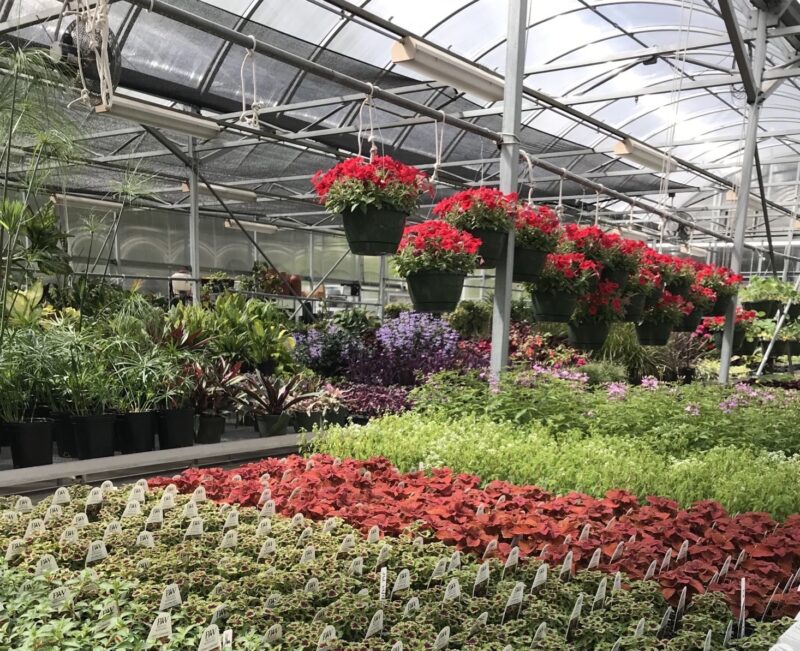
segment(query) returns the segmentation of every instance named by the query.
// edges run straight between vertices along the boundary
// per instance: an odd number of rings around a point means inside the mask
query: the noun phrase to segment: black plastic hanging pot
[[[546,261],[547,253],[537,249],[533,249],[517,246],[514,253],[513,282],[535,282],[540,275]]]
[[[406,279],[408,289],[415,311],[420,312],[441,313],[454,311],[460,300],[466,275],[458,272],[432,270],[409,274]]]
[[[674,326],[670,323],[663,322],[661,323],[648,323],[636,325],[636,332],[638,341],[641,346],[665,346],[668,342]]]
[[[116,415],[104,415],[72,416],[71,421],[76,443],[78,459],[86,459],[114,456],[114,436]]]
[[[407,215],[398,211],[386,209],[369,208],[365,211],[357,210],[342,213],[343,224],[346,237],[351,252],[358,255],[374,256],[395,254],[404,231]]]
[[[485,269],[495,268],[506,250],[508,239],[508,231],[494,230],[479,228],[466,230],[473,236],[479,238],[482,242],[478,252],[481,259],[479,263],[478,268]]]
[[[701,322],[703,317],[703,311],[699,309],[695,309],[689,315],[685,315],[679,325],[674,328],[674,332],[693,332],[697,329]]]
[[[742,304],[743,309],[764,313],[766,318],[772,318],[781,307],[781,302],[776,300],[760,300],[756,301],[744,301]]]
[[[667,290],[674,295],[679,295],[685,298],[687,298],[691,288],[692,280],[685,278],[680,278],[667,284]]]
[[[287,413],[280,414],[256,415],[256,427],[260,437],[280,436],[286,434],[291,418]]]
[[[577,298],[573,295],[561,293],[559,294],[534,291],[533,296],[533,308],[536,319],[541,322],[568,323],[571,319],[577,303]]]
[[[745,329],[734,329],[733,348],[734,354],[738,354],[745,342]],[[716,332],[714,335],[714,342],[715,346],[718,350],[722,350],[723,338],[723,332]]]
[[[630,273],[623,269],[617,269],[608,267],[604,267],[601,276],[604,280],[612,282],[618,285],[618,290],[621,291],[626,288],[630,277]]]
[[[2,427],[7,437],[10,441],[12,460],[14,468],[21,468],[53,464],[53,431],[54,421],[49,419],[36,419],[28,422],[12,423],[4,423]]]
[[[710,313],[711,316],[726,316],[728,310],[733,302],[734,297],[729,295],[723,295],[718,297]]]
[[[749,356],[754,354],[758,346],[758,342],[755,340],[750,340],[744,339],[741,344],[737,350],[737,354],[745,356]]]
[[[126,414],[121,417],[122,424],[120,430],[120,449],[123,454],[146,452],[155,450],[155,434],[157,427],[157,413],[152,411],[136,412]]]
[[[161,449],[171,449],[192,446],[194,442],[194,411],[191,406],[182,408],[159,411],[158,420],[159,441]]]
[[[569,345],[574,348],[585,351],[595,351],[601,349],[605,343],[608,337],[610,329],[610,325],[606,323],[588,321],[580,323],[569,322],[567,326]]]
[[[624,320],[625,322],[636,323],[641,321],[645,307],[647,296],[644,294],[633,294],[628,297],[628,301],[625,307],[625,315]]]
[[[198,425],[196,437],[196,443],[201,444],[214,444],[220,442],[225,430],[225,417],[220,415],[200,414],[198,420]]]

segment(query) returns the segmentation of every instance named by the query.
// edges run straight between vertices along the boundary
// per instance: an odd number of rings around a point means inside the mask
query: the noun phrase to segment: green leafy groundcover
[[[0,540],[8,552],[0,570],[0,638],[4,649],[197,649],[212,623],[221,631],[231,630],[233,649],[371,650],[432,649],[449,626],[449,648],[494,650],[511,649],[585,650],[610,648],[621,638],[621,649],[697,651],[720,648],[731,619],[722,595],[712,593],[696,597],[677,623],[674,612],[664,619],[667,608],[656,582],[621,580],[622,590],[600,572],[583,572],[561,581],[559,568],[550,568],[547,579],[531,593],[541,562],[505,567],[498,560],[488,560],[489,578],[472,594],[479,566],[461,561],[456,551],[411,532],[402,539],[382,538],[377,530],[367,538],[335,519],[320,523],[271,515],[270,501],[261,509],[218,505],[165,490],[146,494],[136,487],[121,490],[72,487],[56,507],[50,497],[27,512],[25,501],[4,498]],[[748,620],[746,637],[732,640],[729,648],[766,650],[792,622],[786,619],[766,624]],[[153,623],[169,612],[171,633],[148,641]],[[507,607],[517,585],[524,584],[521,604]],[[202,520],[203,535],[187,537],[188,529]],[[565,639],[570,619],[579,612],[568,643]],[[377,611],[382,610],[383,626],[377,626]],[[381,599],[383,567],[385,599]],[[710,630],[711,646],[704,647]]]
[[[800,486],[800,459],[779,453],[736,447],[716,447],[689,453],[679,459],[653,446],[649,439],[625,435],[588,435],[578,430],[566,430],[555,436],[547,423],[530,422],[519,424],[509,421],[498,422],[487,416],[456,418],[430,411],[388,416],[361,427],[332,428],[308,444],[313,450],[334,456],[367,459],[378,456],[386,457],[403,471],[416,470],[421,462],[426,467],[447,467],[454,471],[479,475],[483,481],[501,480],[519,484],[531,484],[555,493],[582,492],[601,498],[609,490],[621,487],[643,498],[650,495],[665,496],[687,506],[698,500],[712,499],[721,503],[730,512],[763,511],[780,520],[800,511],[800,493],[790,487]]]

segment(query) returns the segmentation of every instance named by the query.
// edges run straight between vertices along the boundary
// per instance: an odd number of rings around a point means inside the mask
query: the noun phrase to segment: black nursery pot
[[[92,415],[90,416],[71,416],[71,422],[76,444],[78,459],[85,459],[114,456],[114,438],[116,415]]]
[[[593,351],[600,350],[603,346],[609,334],[610,329],[610,325],[606,323],[590,322],[577,323],[571,322],[568,325],[568,338],[570,346],[577,349],[587,351]]]
[[[537,249],[533,249],[516,246],[514,254],[513,277],[513,282],[535,282],[540,275],[546,261],[547,253]]]
[[[72,424],[70,414],[55,414],[54,419],[53,433],[57,446],[58,455],[63,458],[77,458],[77,448],[74,431]]]
[[[465,274],[456,272],[444,271],[422,271],[415,273],[409,274],[406,279],[408,289],[415,311],[431,313],[442,313],[454,311],[461,297],[465,278]]]
[[[123,454],[137,453],[155,450],[155,434],[157,426],[157,412],[149,411],[124,414],[121,418],[120,437],[120,449]]]
[[[324,418],[325,423],[344,426],[348,424],[349,413],[347,409],[341,407],[336,409],[330,410],[325,413]]]
[[[163,410],[159,412],[158,419],[159,442],[161,449],[169,449],[192,446],[194,445],[194,411],[192,407],[185,407],[176,409]]]
[[[289,414],[285,413],[279,414],[256,415],[256,428],[260,437],[280,436],[286,434],[290,420]]]
[[[319,429],[322,428],[324,421],[324,417],[323,412],[313,412],[310,414],[303,412],[295,413],[293,416],[293,423],[295,431],[300,432],[309,432],[314,430],[315,426]]]
[[[495,268],[506,250],[508,239],[508,232],[504,231],[479,228],[477,229],[468,229],[468,232],[475,237],[479,238],[482,242],[478,252],[482,261],[477,267],[484,269]]]
[[[781,307],[781,302],[776,300],[760,300],[756,301],[744,301],[742,304],[743,309],[747,310],[751,310],[764,313],[766,318],[772,318]]]
[[[673,327],[671,323],[648,323],[636,325],[636,330],[637,338],[641,346],[665,346],[668,342]]]
[[[53,464],[53,429],[54,421],[49,419],[36,419],[32,421],[17,423],[4,423],[2,427],[4,432],[10,441],[13,464],[14,468],[21,468]]]
[[[220,442],[225,430],[225,417],[220,415],[200,414],[198,420],[198,426],[195,441],[199,444],[212,444]]]
[[[724,295],[718,297],[711,311],[710,316],[726,316],[728,310],[733,301],[733,296]]]
[[[745,338],[746,334],[744,329],[734,329],[733,350],[734,354],[739,353],[745,343]],[[723,338],[723,332],[716,332],[714,335],[714,342],[715,346],[718,350],[722,350]]]
[[[406,214],[396,211],[371,208],[364,212],[359,210],[342,213],[343,225],[347,241],[352,253],[359,255],[372,256],[395,254],[405,228]]]
[[[699,326],[703,317],[703,313],[701,309],[696,309],[691,313],[683,317],[681,324],[674,328],[674,332],[694,332]]]
[[[565,323],[569,322],[575,309],[577,302],[577,297],[567,294],[554,294],[535,291],[533,294],[533,304],[534,314],[537,320],[541,322]]]
[[[628,303],[625,308],[625,316],[624,321],[634,323],[641,321],[645,307],[647,296],[644,294],[633,294],[628,299]]]
[[[617,269],[605,267],[602,272],[602,278],[618,285],[618,290],[621,291],[625,289],[629,281],[630,273],[623,269]]]

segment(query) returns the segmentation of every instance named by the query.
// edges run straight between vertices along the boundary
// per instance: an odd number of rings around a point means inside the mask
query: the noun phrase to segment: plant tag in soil
[[[581,531],[579,537],[579,541],[583,542],[589,539],[591,531],[591,524],[585,524]]]
[[[511,551],[504,565],[504,573],[508,570],[515,569],[519,563],[519,559],[520,551],[518,547],[514,547]]]
[[[731,641],[733,634],[733,624],[734,626],[733,620],[729,621],[724,635],[723,642],[723,648],[728,647]]]
[[[600,548],[596,549],[591,558],[587,567],[587,570],[592,570],[598,567],[600,563],[602,552]]]
[[[148,558],[144,558],[139,561],[138,561],[136,565],[136,569],[140,571],[143,571],[147,569],[151,566],[151,560]]]
[[[447,571],[448,573],[461,568],[461,555],[460,551],[455,551],[451,556],[448,564]]]
[[[26,538],[30,538],[36,535],[40,535],[46,532],[46,526],[44,520],[39,518],[33,518],[29,520],[24,536]]]
[[[348,574],[351,576],[362,576],[363,572],[363,557],[356,557],[351,563],[348,570]]]
[[[403,615],[404,619],[410,617],[412,613],[420,609],[420,603],[418,597],[411,597],[404,607]]]
[[[148,642],[171,638],[172,634],[172,629],[171,616],[167,611],[158,613],[151,626],[147,639]]]
[[[472,596],[474,597],[476,593],[483,583],[487,583],[487,586],[490,578],[490,564],[488,561],[484,561],[478,568],[473,588]]]
[[[597,608],[603,608],[605,602],[607,587],[607,577],[605,577],[601,580],[595,595],[592,604],[591,611],[593,612],[597,606]]]
[[[381,633],[383,629],[384,617],[383,609],[376,611],[371,620],[364,639],[368,639],[373,636]]]
[[[368,543],[377,543],[380,539],[380,528],[376,525],[371,527],[368,533],[367,540]]]
[[[643,581],[647,581],[651,579],[655,576],[657,565],[657,561],[653,560],[649,566],[646,572]]]
[[[486,626],[488,621],[488,612],[483,612],[479,615],[473,623],[469,630],[468,637],[470,637],[476,633],[482,628]]]
[[[119,610],[116,604],[112,600],[103,606],[98,615],[98,622],[95,626],[95,632],[102,632],[106,630],[111,626],[113,618],[118,617],[119,615]]]
[[[264,473],[259,477],[259,482],[263,485],[268,485],[270,481],[271,477],[269,473]]]
[[[110,536],[118,535],[122,533],[122,527],[119,521],[115,520],[111,520],[107,525],[104,531],[103,540],[105,542]]]
[[[392,598],[397,593],[405,591],[409,589],[411,584],[411,579],[409,569],[403,569],[398,574],[394,582],[391,594]]]
[[[108,557],[108,552],[104,543],[103,540],[98,540],[91,542],[88,548],[85,563],[87,564],[103,560]]]
[[[424,546],[424,540],[421,536],[417,536],[412,542],[412,547],[416,548],[417,549],[422,549]]]
[[[265,638],[265,642],[270,645],[273,645],[279,642],[282,638],[282,627],[280,623],[276,623],[269,628],[266,633]]]
[[[191,519],[198,516],[199,514],[197,506],[197,503],[193,501],[188,501],[184,506],[182,513],[182,519]]]
[[[347,534],[343,538],[338,550],[337,554],[344,554],[350,551],[355,548],[355,538],[353,534]]]
[[[688,554],[688,550],[689,544],[688,540],[684,540],[678,552],[676,560],[677,563],[680,563],[686,560]]]
[[[660,623],[659,628],[656,635],[657,639],[662,639],[666,637],[669,631],[669,626],[672,617],[673,611],[672,607],[668,607],[665,612]]]
[[[173,583],[167,586],[163,591],[159,607],[159,611],[166,611],[174,607],[181,605],[182,600],[178,584]]]
[[[525,588],[525,584],[521,582],[517,582],[511,592],[507,601],[503,614],[502,621],[505,622],[507,617],[514,612],[515,606],[518,614],[524,598]]]
[[[265,607],[269,609],[274,609],[280,602],[283,596],[279,593],[271,593],[267,598],[265,602]]]
[[[483,555],[482,559],[485,560],[493,555],[497,548],[498,543],[497,539],[492,539],[487,545]]]
[[[163,515],[163,511],[162,507],[158,506],[154,506],[150,511],[147,517],[146,521],[146,525],[162,525],[164,520]]]
[[[270,518],[274,516],[276,511],[274,501],[270,499],[265,502],[260,512],[259,518]]]
[[[388,560],[390,555],[391,549],[390,544],[384,544],[381,548],[378,555],[376,562],[376,568],[380,567],[385,564]]]
[[[260,506],[272,499],[272,494],[271,489],[266,485],[261,492],[258,504]]]
[[[637,624],[634,634],[634,638],[641,638],[644,634],[646,622],[646,618],[641,618]]]
[[[65,586],[61,586],[51,591],[49,595],[49,600],[50,610],[59,611],[69,602],[71,596],[69,589]]]
[[[332,533],[337,528],[339,524],[336,518],[329,518],[325,520],[323,527],[323,533]]]
[[[178,494],[178,490],[177,486],[173,483],[171,483],[164,489],[164,493],[172,494],[173,496]]]
[[[444,598],[445,602],[457,600],[461,595],[461,589],[460,584],[457,578],[453,578],[447,585],[445,589]]]
[[[18,521],[18,512],[7,510],[2,513],[2,520],[3,524],[16,524]]]
[[[380,573],[379,598],[380,601],[384,601],[386,597],[387,584],[388,578],[388,570],[386,567],[382,567]]]
[[[559,579],[563,581],[567,581],[571,578],[572,574],[573,566],[573,552],[571,551],[567,553],[559,573]]]
[[[486,506],[482,503],[481,502],[476,509],[476,516],[481,516],[485,514]]]
[[[403,646],[402,641],[398,641],[391,647],[390,651],[404,651],[404,647]]]
[[[580,618],[583,605],[584,595],[582,592],[577,598],[570,616],[567,628],[566,637],[566,641],[571,641]]]
[[[45,554],[37,560],[34,576],[38,576],[57,571],[58,567],[56,560],[51,554]]]
[[[622,651],[622,639],[618,638],[612,648],[611,651]]]
[[[140,502],[133,500],[129,500],[126,505],[121,517],[123,519],[141,516],[142,515],[142,511]]]
[[[86,499],[85,503],[85,507],[92,506],[103,503],[103,492],[101,488],[97,487],[91,489]]]
[[[301,556],[300,560],[300,564],[304,564],[313,563],[316,557],[315,546],[309,544],[304,550]]]
[[[223,527],[223,531],[231,528],[235,528],[239,526],[239,515],[238,510],[232,509],[227,513],[225,521]]]
[[[191,501],[195,503],[204,503],[207,499],[206,490],[204,486],[201,485],[194,489],[191,497]]]
[[[218,626],[216,624],[212,624],[203,631],[196,651],[217,651],[222,647],[222,642]]]
[[[68,489],[65,487],[59,487],[55,492],[52,499],[51,503],[54,505],[67,505],[71,503],[71,498]]]
[[[63,513],[62,507],[56,504],[49,506],[45,513],[43,520],[47,524],[62,517]]]
[[[155,547],[155,541],[152,533],[148,531],[141,531],[138,535],[136,541],[136,545],[147,548],[151,548]]]
[[[621,572],[617,572],[615,575],[613,584],[612,589],[612,596],[621,590],[622,584],[622,577]]]
[[[316,593],[319,589],[319,581],[316,577],[312,577],[307,582],[304,587],[304,592],[311,594]]]
[[[334,627],[328,624],[323,630],[318,641],[317,647],[319,650],[323,649],[328,648],[331,644],[337,637],[336,631]]]
[[[297,546],[300,546],[309,538],[313,535],[313,529],[310,527],[305,527],[298,538]]]
[[[531,593],[534,593],[539,587],[547,582],[548,576],[548,566],[545,562],[537,569],[532,585]]]
[[[292,517],[291,522],[292,526],[299,527],[303,525],[305,519],[302,513],[298,512]]]
[[[22,496],[24,497],[20,497],[16,500],[14,510],[18,513],[24,514],[29,513],[33,510],[33,505],[30,497]]]
[[[448,647],[450,639],[450,629],[447,625],[438,634],[433,646],[433,651],[439,651]]]
[[[211,624],[215,624],[218,622],[223,622],[227,620],[227,608],[225,604],[222,604],[216,608],[212,616]]]
[[[63,530],[59,540],[59,545],[63,547],[69,544],[73,544],[77,542],[79,536],[78,531],[74,526],[69,526]]]
[[[193,517],[190,522],[184,534],[184,538],[194,537],[198,537],[203,535],[204,527],[204,522],[203,518],[199,517]]]
[[[620,542],[615,549],[610,558],[610,563],[614,563],[621,558],[624,548],[624,542]]]
[[[532,640],[533,643],[543,640],[546,636],[547,632],[547,627],[546,622],[542,622],[537,628]]]
[[[128,501],[135,501],[141,503],[146,502],[146,492],[144,488],[140,485],[135,485],[130,489],[128,496]]]
[[[232,529],[225,532],[222,538],[220,546],[221,549],[235,549],[238,544],[238,529]]]
[[[435,580],[439,579],[445,576],[447,570],[447,566],[448,562],[447,559],[440,559],[437,563],[428,582],[428,586],[430,586],[431,582]]]
[[[263,519],[259,521],[256,530],[256,537],[259,538],[268,537],[272,532],[272,527],[270,519]]]
[[[704,641],[703,651],[712,651],[712,642],[713,634],[712,630],[709,630]]]
[[[100,487],[104,495],[107,495],[116,490],[115,486],[111,480],[106,480],[102,482]]]
[[[233,633],[232,629],[226,629],[222,635],[222,649],[229,649],[233,647]]]
[[[257,559],[259,561],[275,554],[276,550],[276,541],[272,538],[267,538],[262,545]]]

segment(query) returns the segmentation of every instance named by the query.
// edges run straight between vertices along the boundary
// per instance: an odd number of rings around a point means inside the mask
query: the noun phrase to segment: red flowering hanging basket
[[[608,337],[610,330],[610,324],[596,321],[585,321],[580,323],[568,322],[568,340],[571,347],[585,351],[593,351],[600,350],[604,345]]]
[[[426,175],[417,169],[398,162],[388,156],[380,156],[370,160],[356,157],[345,160],[326,172],[317,172],[312,180],[319,199],[330,213],[341,214],[345,233],[351,252],[360,255],[382,255],[395,253],[403,233],[407,216],[415,210],[419,196],[431,188]]]
[[[562,233],[557,214],[547,206],[536,207],[529,204],[523,204],[518,207],[515,219],[515,247],[513,273],[513,282],[535,282],[543,270],[548,254],[553,252],[557,246]]]
[[[569,322],[577,304],[578,296],[587,293],[598,278],[598,265],[579,253],[555,253],[547,256],[545,266],[532,288],[534,313],[537,320],[544,322],[565,323]]]
[[[398,274],[406,279],[409,293],[415,310],[421,312],[444,313],[455,309],[461,297],[465,277],[475,269],[481,240],[442,221],[434,220],[406,228],[394,260]]]

